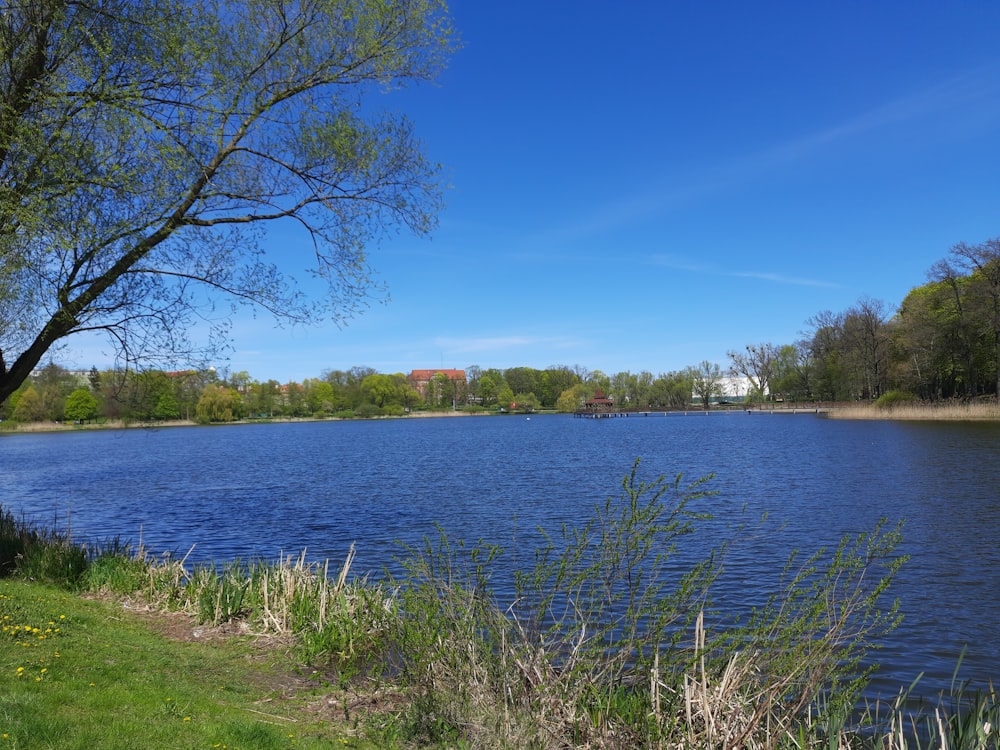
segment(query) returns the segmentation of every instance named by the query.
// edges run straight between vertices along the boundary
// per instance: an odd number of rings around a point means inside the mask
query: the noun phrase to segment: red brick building
[[[453,405],[461,404],[465,402],[467,391],[467,378],[464,370],[448,369],[421,369],[411,371],[407,378],[410,385],[420,394],[424,401],[435,405],[445,401],[452,401]]]

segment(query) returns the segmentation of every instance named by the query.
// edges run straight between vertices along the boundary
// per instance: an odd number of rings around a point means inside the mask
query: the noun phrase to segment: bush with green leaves
[[[875,407],[884,410],[890,410],[896,406],[913,404],[918,401],[917,396],[911,393],[893,390],[883,393],[875,402]]]
[[[446,742],[457,733],[476,747],[647,746],[662,742],[694,747],[772,746],[775,730],[785,736],[810,720],[841,731],[844,711],[868,678],[865,656],[899,621],[894,602],[882,606],[886,591],[903,560],[896,552],[901,534],[880,524],[873,532],[845,540],[829,557],[821,550],[798,567],[793,555],[785,583],[771,601],[739,625],[706,634],[703,614],[711,605],[710,592],[724,565],[726,542],[711,547],[699,563],[676,565],[681,546],[711,516],[702,509],[710,477],[685,485],[680,478],[639,481],[638,461],[623,482],[621,495],[596,508],[590,521],[547,537],[528,567],[514,569],[514,601],[500,602],[491,588],[502,548],[483,542],[469,547],[440,532],[436,541],[408,548],[404,577],[393,582],[400,590],[397,648],[400,675],[415,697],[406,724],[417,741]]]

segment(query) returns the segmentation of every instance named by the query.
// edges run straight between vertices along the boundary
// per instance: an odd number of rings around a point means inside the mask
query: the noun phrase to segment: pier
[[[702,408],[678,409],[618,409],[610,408],[594,409],[585,407],[574,412],[574,417],[595,419],[643,417],[658,417],[679,416],[690,417],[707,416],[766,415],[826,414],[830,409],[820,406],[804,406],[774,407],[720,407],[706,410]]]

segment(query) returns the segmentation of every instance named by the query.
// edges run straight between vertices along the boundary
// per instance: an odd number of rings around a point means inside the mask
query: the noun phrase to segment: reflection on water
[[[710,486],[719,493],[701,502],[717,516],[703,534],[685,540],[682,553],[695,560],[741,521],[768,521],[733,547],[717,597],[732,609],[761,604],[773,588],[789,550],[835,546],[843,534],[871,530],[879,518],[904,519],[904,551],[912,556],[894,586],[906,619],[879,656],[883,668],[875,688],[893,693],[922,672],[925,693],[947,688],[962,650],[966,648],[961,677],[983,682],[1000,675],[1000,646],[993,633],[1000,616],[1000,554],[994,538],[1000,516],[1000,424],[838,422],[810,415],[731,415],[585,420],[553,416],[312,423],[0,436],[0,502],[16,514],[44,523],[71,524],[75,538],[128,537],[154,551],[192,552],[192,559],[216,561],[294,553],[306,548],[311,558],[343,559],[352,541],[357,544],[356,572],[392,569],[402,541],[412,543],[436,534],[435,522],[456,538],[493,541],[507,546],[507,564],[527,563],[540,526],[551,531],[587,520],[594,506],[617,494],[636,457],[643,478],[682,473],[688,480],[715,473]]]

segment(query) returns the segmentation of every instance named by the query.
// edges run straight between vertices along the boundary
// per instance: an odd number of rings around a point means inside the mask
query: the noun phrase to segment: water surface
[[[379,573],[400,554],[399,542],[416,543],[442,526],[453,538],[490,540],[505,545],[511,562],[538,541],[532,530],[583,522],[596,504],[620,493],[622,480],[639,457],[641,478],[716,475],[708,487],[719,492],[702,503],[718,519],[688,547],[693,559],[742,519],[768,518],[765,525],[733,547],[719,596],[733,608],[763,603],[790,550],[833,546],[845,534],[871,530],[879,519],[904,520],[904,551],[912,556],[894,587],[906,618],[878,659],[884,666],[876,686],[892,692],[924,671],[922,689],[927,695],[946,687],[964,649],[962,677],[982,682],[1000,676],[1000,643],[993,632],[1000,619],[1000,552],[996,540],[1000,510],[1000,424],[847,422],[806,415],[719,414],[591,420],[558,415],[273,424],[2,435],[0,439],[0,503],[14,513],[45,524],[70,525],[76,539],[120,537],[142,542],[151,551],[191,552],[192,559],[221,561],[307,552],[311,558],[341,560],[353,542],[358,550],[353,571]]]

